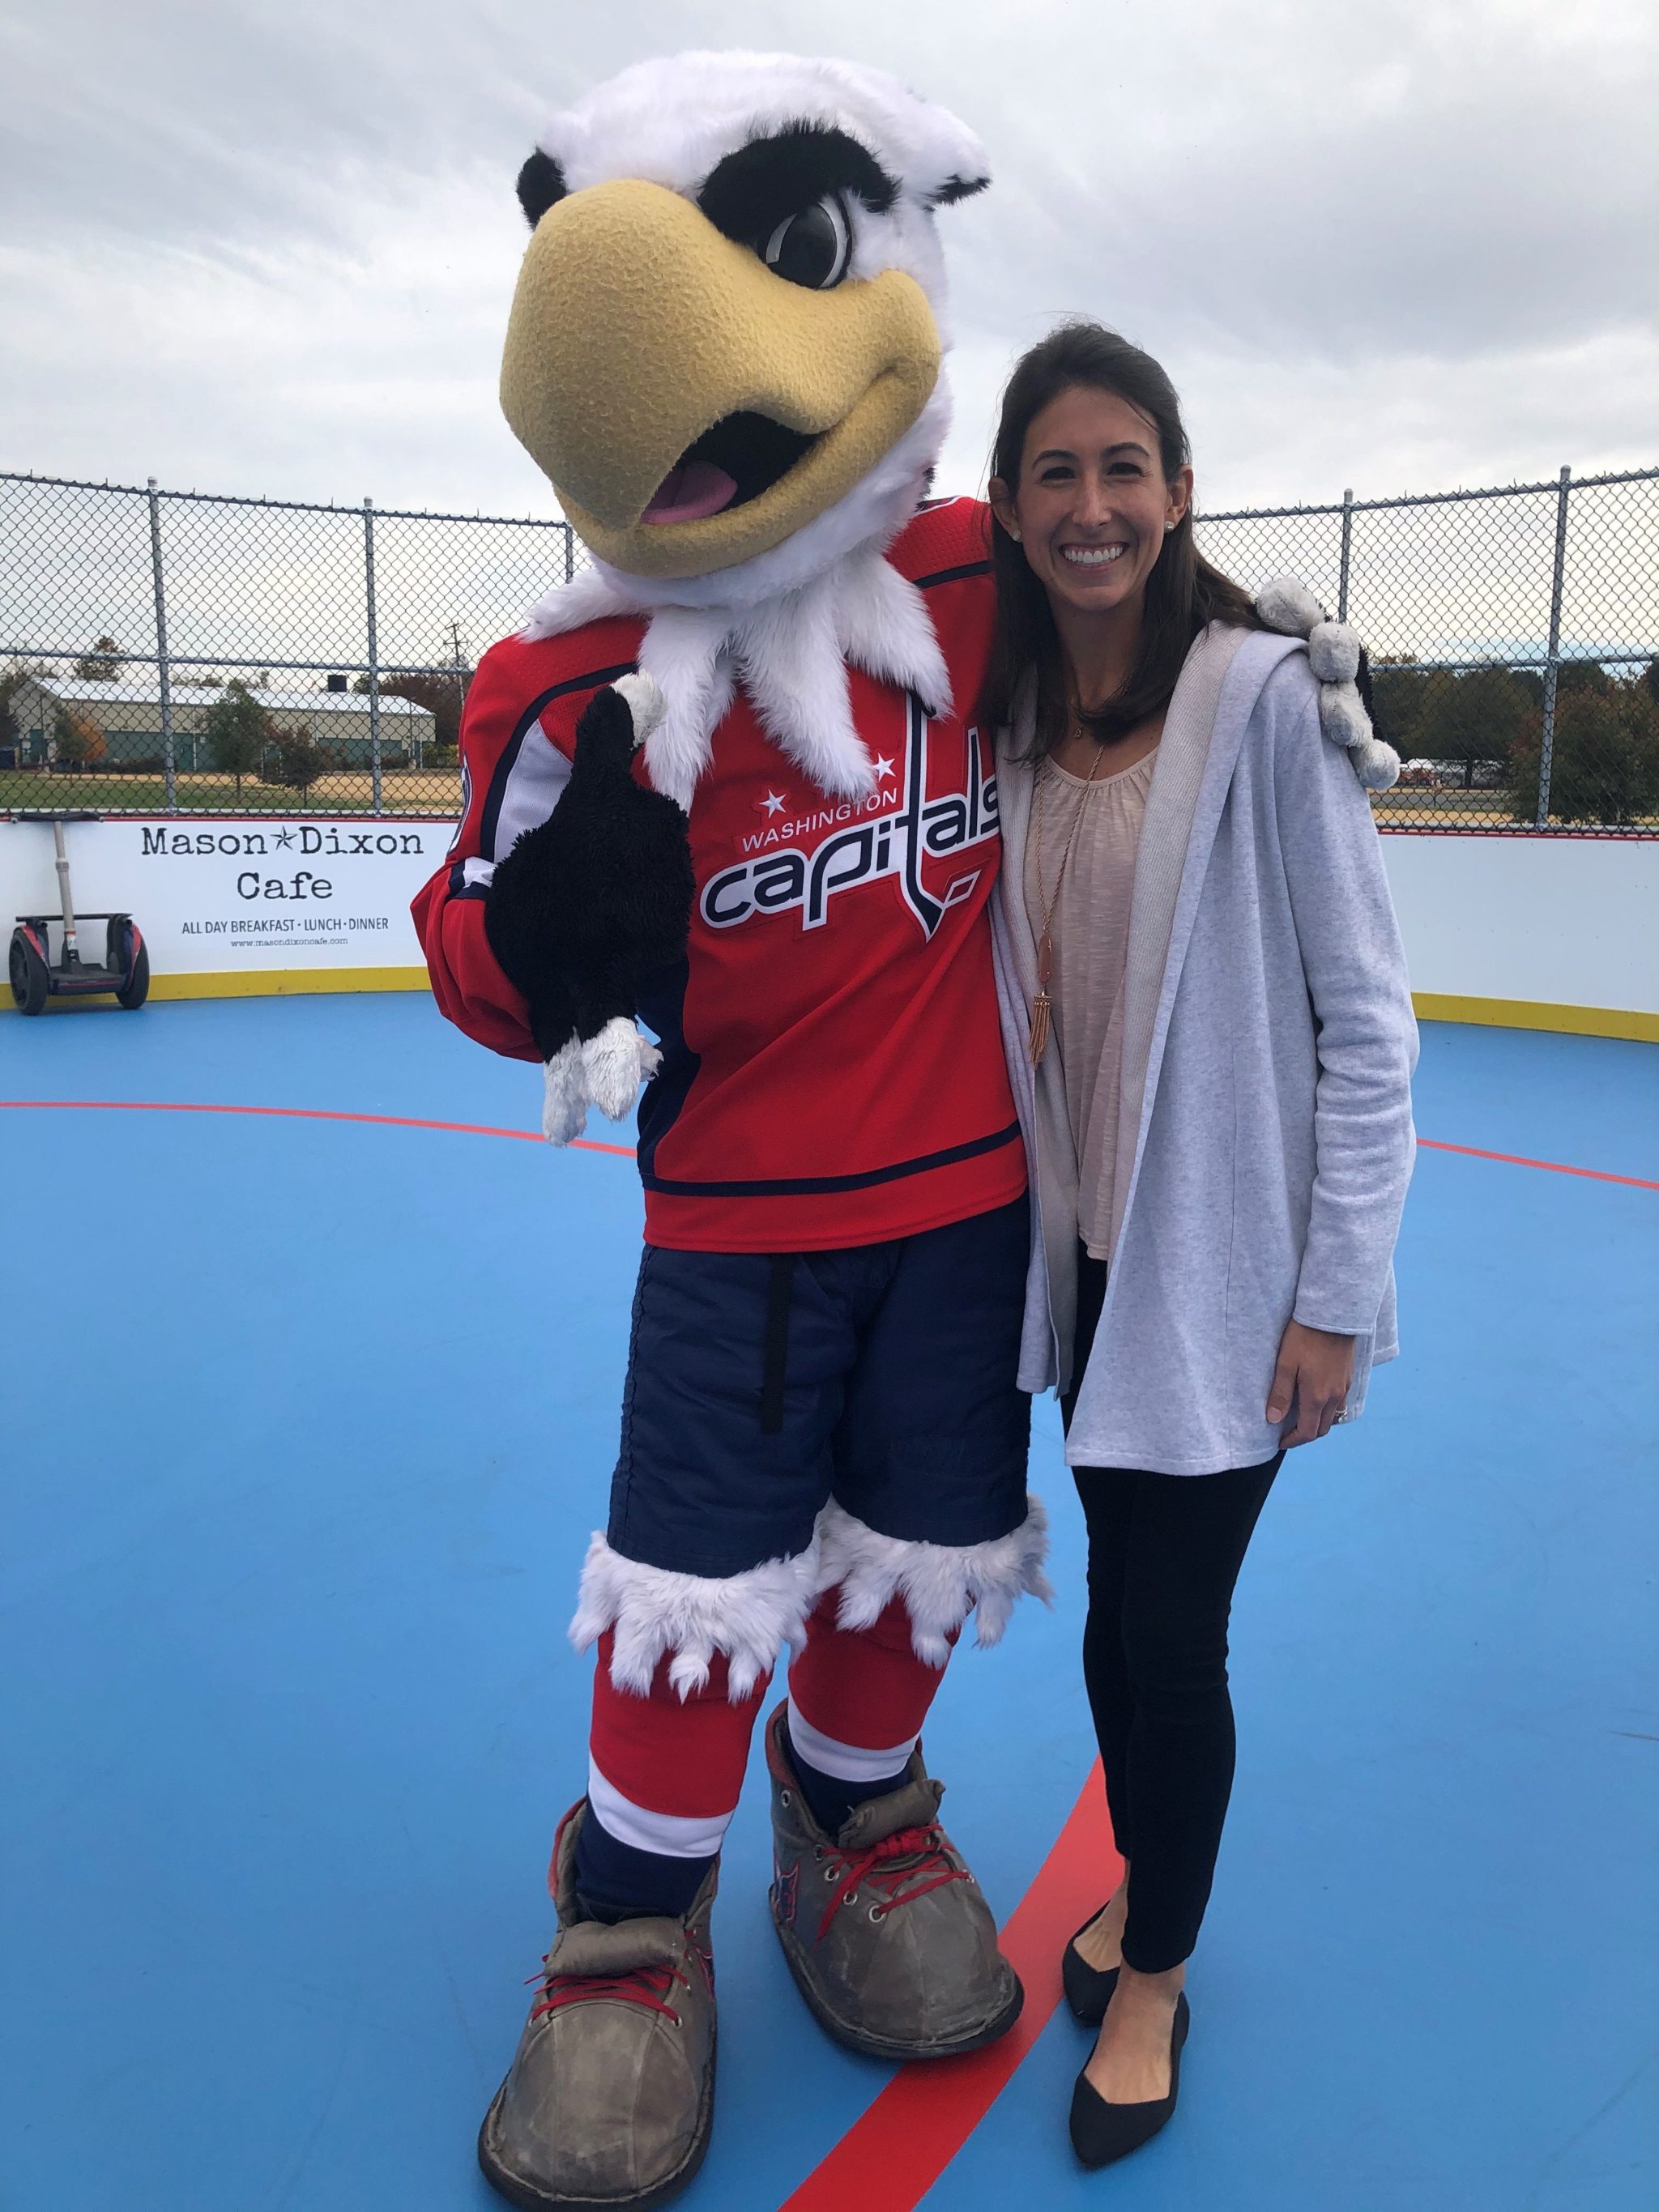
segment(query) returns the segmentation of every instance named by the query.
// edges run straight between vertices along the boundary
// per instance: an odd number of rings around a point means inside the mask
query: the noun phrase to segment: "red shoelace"
[[[544,1977],[543,1998],[532,2010],[532,2021],[572,2004],[596,1999],[616,1999],[641,2004],[669,2018],[678,2027],[680,2016],[669,2002],[675,1982],[690,1988],[689,1978],[677,1969],[667,1966],[643,1966],[618,1974],[583,1976],[548,1974]]]
[[[895,1910],[947,1883],[971,1878],[965,1869],[950,1866],[945,1858],[943,1832],[936,1826],[903,1828],[863,1852],[848,1855],[836,1875],[837,1887],[821,1920],[817,1940],[822,1942],[839,1908],[854,1903],[859,1887],[866,1880],[882,1893],[882,1902],[871,1908],[872,1918],[883,1918]],[[912,1875],[927,1876],[907,1889],[899,1887]]]

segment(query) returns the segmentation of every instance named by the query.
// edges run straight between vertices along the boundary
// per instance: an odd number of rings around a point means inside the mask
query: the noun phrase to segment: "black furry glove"
[[[590,1102],[617,1120],[630,1110],[641,1078],[655,1071],[657,1054],[635,1028],[640,977],[684,953],[695,888],[685,816],[675,802],[634,780],[632,756],[663,715],[662,695],[648,676],[629,676],[596,694],[578,721],[570,780],[549,819],[521,836],[495,870],[485,910],[485,932],[500,967],[526,1000],[533,1036],[547,1066],[544,1131],[555,1143],[567,1143],[582,1130]]]

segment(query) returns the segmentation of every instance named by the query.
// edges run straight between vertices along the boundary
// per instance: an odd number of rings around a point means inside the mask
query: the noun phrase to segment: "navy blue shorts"
[[[1001,1538],[1025,1519],[1030,1400],[1016,1385],[1028,1252],[1028,1200],[906,1238],[847,1249],[778,1256],[693,1252],[647,1246],[635,1291],[620,1455],[613,1480],[608,1541],[624,1558],[669,1570],[720,1578],[807,1550],[817,1516],[831,1498],[866,1526],[890,1537],[960,1547]]]

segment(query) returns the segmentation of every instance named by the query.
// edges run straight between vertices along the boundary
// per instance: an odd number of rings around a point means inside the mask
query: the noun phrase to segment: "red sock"
[[[821,1597],[808,1621],[806,1647],[789,1668],[790,1733],[799,1759],[840,1782],[857,1787],[890,1781],[903,1771],[945,1671],[918,1658],[913,1649],[908,1611],[902,1596],[894,1598],[869,1629],[846,1631],[836,1623],[840,1592],[832,1589]]]
[[[685,1858],[705,1857],[717,1851],[740,1795],[751,1735],[768,1681],[764,1678],[741,1703],[730,1702],[726,1656],[714,1656],[707,1685],[683,1698],[668,1680],[670,1659],[660,1661],[647,1696],[616,1687],[611,1677],[613,1636],[607,1631],[599,1639],[593,1691],[588,1796],[600,1823],[612,1836],[638,1850]]]

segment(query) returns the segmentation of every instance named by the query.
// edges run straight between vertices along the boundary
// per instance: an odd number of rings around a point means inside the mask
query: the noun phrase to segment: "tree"
[[[471,671],[461,671],[453,675],[422,673],[397,676],[381,684],[382,695],[403,698],[431,712],[434,721],[434,744],[445,749],[457,746],[464,699],[464,682]]]
[[[22,661],[14,661],[0,673],[0,744],[11,744],[16,743],[21,732],[12,706],[15,694],[32,672]]]
[[[1656,705],[1659,705],[1659,658],[1650,660],[1642,674],[1641,680]]]
[[[1492,665],[1474,669],[1460,676],[1444,669],[1431,672],[1424,686],[1416,735],[1418,750],[1429,757],[1462,764],[1464,790],[1473,789],[1477,764],[1507,764],[1522,734],[1529,704],[1527,692],[1506,667]]]
[[[273,741],[274,733],[268,713],[240,681],[233,679],[206,712],[202,724],[211,767],[234,775],[236,798],[240,803],[243,775],[258,770],[266,747]]]
[[[1590,692],[1601,696],[1607,696],[1614,689],[1613,679],[1600,664],[1593,660],[1569,660],[1559,665],[1557,679],[1557,698],[1565,693]]]
[[[289,731],[278,730],[274,733],[277,757],[273,769],[267,769],[265,781],[299,790],[302,802],[313,784],[336,764],[332,752],[314,740],[308,723],[300,723]]]
[[[97,638],[91,651],[73,664],[73,673],[85,681],[110,682],[116,680],[124,664],[114,638],[106,634]]]
[[[1557,694],[1552,747],[1549,812],[1553,819],[1628,827],[1659,812],[1659,710],[1640,678],[1601,688],[1578,686]],[[1516,753],[1513,812],[1521,820],[1535,819],[1541,759],[1542,714],[1530,714]]]
[[[60,703],[54,711],[52,733],[56,763],[81,770],[107,757],[107,742],[101,726],[89,715]]]
[[[1418,732],[1428,672],[1417,665],[1414,655],[1376,658],[1371,665],[1373,725],[1376,735],[1394,747],[1404,760],[1419,752]]]

